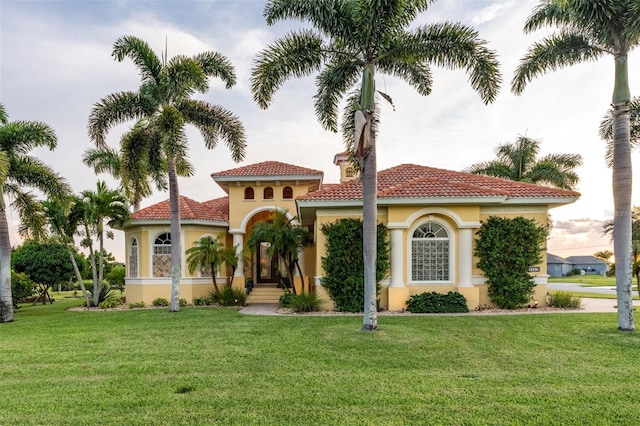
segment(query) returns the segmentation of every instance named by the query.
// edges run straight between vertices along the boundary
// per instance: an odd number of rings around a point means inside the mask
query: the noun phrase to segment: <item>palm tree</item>
[[[49,228],[51,234],[64,245],[70,257],[77,281],[81,289],[85,302],[85,306],[90,306],[90,302],[89,295],[84,285],[84,281],[78,266],[72,249],[71,248],[74,244],[74,236],[76,233],[79,225],[80,219],[77,215],[72,214],[72,210],[75,203],[79,201],[77,197],[69,197],[64,200],[52,200],[42,201],[43,212],[48,224]]]
[[[274,213],[271,221],[256,223],[253,227],[247,242],[249,247],[253,250],[257,250],[262,242],[266,242],[270,245],[267,250],[267,255],[271,257],[273,262],[278,266],[284,263],[286,270],[286,274],[293,293],[297,294],[294,282],[294,275],[296,268],[302,280],[302,292],[304,292],[304,278],[299,263],[299,254],[303,247],[311,244],[312,239],[309,233],[306,229],[299,226],[294,226],[296,218],[289,219],[286,210],[277,209]]]
[[[614,146],[613,129],[614,119],[613,110],[609,109],[600,125],[599,132],[601,138],[606,141],[606,147],[605,158],[607,166],[611,168],[613,165],[613,156]],[[640,144],[640,97],[634,97],[629,104],[630,130],[630,139],[631,149],[637,148]]]
[[[40,213],[41,206],[29,189],[37,189],[50,199],[63,197],[70,192],[70,188],[63,178],[56,173],[47,165],[29,154],[34,148],[43,147],[53,150],[58,145],[54,131],[45,123],[33,121],[19,121],[9,122],[5,107],[0,103],[0,195],[0,266],[0,322],[10,322],[14,319],[11,289],[11,243],[6,213],[7,207],[4,196],[13,200],[11,206],[18,214],[22,224],[21,231],[33,237],[43,236],[44,230],[44,222]]]
[[[209,236],[205,236],[194,242],[194,246],[186,250],[187,259],[187,265],[188,269],[191,274],[198,270],[210,269],[212,280],[216,294],[220,295],[220,291],[217,284],[216,277],[216,272],[225,261],[226,252],[225,248],[217,237],[213,238]]]
[[[491,176],[516,181],[538,184],[542,184],[572,190],[580,179],[574,169],[582,165],[582,157],[578,154],[550,154],[538,159],[537,156],[540,150],[540,141],[524,136],[518,136],[515,143],[506,143],[498,146],[495,151],[497,159],[472,165],[464,170],[469,173]]]
[[[251,82],[255,100],[261,108],[267,108],[275,92],[285,80],[291,77],[302,77],[318,71],[315,109],[317,117],[323,127],[334,132],[338,130],[338,104],[349,92],[354,93],[346,110],[353,113],[349,121],[355,130],[350,137],[355,147],[354,154],[361,172],[363,185],[363,216],[365,277],[365,293],[363,330],[377,330],[375,266],[376,259],[377,187],[375,132],[376,125],[375,72],[390,74],[406,81],[421,95],[429,95],[432,85],[431,65],[464,69],[470,76],[470,84],[487,104],[496,98],[501,79],[495,53],[488,49],[475,30],[458,23],[425,24],[412,29],[408,28],[417,15],[425,11],[434,0],[389,0],[383,1],[357,0],[271,0],[266,5],[264,15],[269,25],[283,19],[299,19],[311,25],[312,29],[293,31],[270,45],[258,55],[252,70]],[[387,94],[380,94],[386,99],[390,99]]]
[[[628,74],[628,54],[640,44],[640,3],[636,0],[597,1],[591,0],[542,0],[525,22],[524,31],[528,33],[543,27],[557,27],[558,31],[539,42],[534,43],[520,62],[512,81],[512,91],[520,95],[528,82],[547,71],[576,64],[580,62],[595,60],[609,54],[615,61],[615,80],[612,100],[613,116],[613,182],[615,229],[614,236],[614,251],[616,259],[616,277],[618,316],[618,330],[635,331],[631,291],[631,205],[632,171],[630,153],[630,126],[629,105],[631,99]]]
[[[104,261],[104,244],[105,232],[104,227],[105,223],[111,227],[118,225],[122,225],[129,217],[129,211],[126,198],[117,190],[110,190],[103,181],[98,181],[96,187],[96,191],[91,191],[87,190],[82,192],[82,196],[86,207],[85,214],[85,219],[88,224],[89,230],[97,236],[99,246],[98,263],[96,266],[95,257],[93,250],[91,254],[92,267],[94,272],[93,297],[93,305],[97,307],[100,301],[99,296],[102,291],[103,283]],[[113,239],[113,233],[109,231],[106,236]]]
[[[104,148],[106,132],[117,124],[131,120],[138,120],[140,125],[150,135],[142,139],[147,143],[143,151],[157,186],[161,183],[159,179],[162,170],[166,170],[171,208],[171,233],[172,237],[171,254],[171,295],[170,312],[179,311],[179,289],[181,274],[181,257],[179,195],[177,176],[181,170],[192,170],[187,158],[188,145],[185,130],[186,124],[191,124],[199,129],[207,148],[213,149],[221,139],[230,148],[233,161],[240,161],[244,158],[246,145],[244,129],[237,117],[222,107],[190,98],[196,91],[203,93],[209,89],[208,77],[219,77],[230,89],[236,82],[233,67],[225,57],[215,52],[205,52],[190,58],[180,55],[168,60],[165,50],[161,61],[147,43],[133,36],[123,36],[115,42],[111,56],[120,62],[129,57],[139,69],[142,80],[139,90],[115,93],[104,98],[94,106],[89,119],[89,135],[98,148]],[[123,152],[141,152],[136,149],[123,147]]]

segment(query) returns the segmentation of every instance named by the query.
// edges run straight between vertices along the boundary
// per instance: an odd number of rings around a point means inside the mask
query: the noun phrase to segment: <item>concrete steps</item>
[[[275,304],[279,303],[279,299],[282,295],[284,293],[284,289],[272,287],[265,287],[255,286],[247,298],[246,303],[249,304]]]

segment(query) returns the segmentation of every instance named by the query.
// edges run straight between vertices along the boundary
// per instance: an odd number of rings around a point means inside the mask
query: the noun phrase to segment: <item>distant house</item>
[[[594,256],[571,256],[564,258],[548,253],[547,256],[547,272],[550,277],[560,277],[564,276],[569,272],[575,269],[582,270],[585,274],[600,275],[605,275],[608,269],[607,263],[603,260]]]
[[[547,253],[547,274],[551,277],[560,277],[564,276],[573,269],[573,265],[567,260],[561,257],[554,255],[550,253]]]

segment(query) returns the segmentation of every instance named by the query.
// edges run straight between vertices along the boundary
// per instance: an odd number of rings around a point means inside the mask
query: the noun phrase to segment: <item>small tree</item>
[[[322,284],[327,290],[331,298],[335,302],[337,310],[351,312],[361,312],[364,302],[364,285],[363,236],[363,228],[361,219],[346,218],[329,224],[324,224],[321,230],[326,236],[326,256],[321,259],[324,272]],[[376,291],[376,296],[379,292],[380,288],[379,282],[384,278],[389,266],[389,251],[386,228],[382,224],[378,224],[377,229]]]
[[[492,216],[481,227],[477,233],[476,246],[474,252],[475,256],[479,258],[477,265],[483,272],[487,279],[489,295],[492,301],[500,308],[513,309],[526,304],[530,301],[535,284],[532,276],[528,273],[529,267],[542,261],[541,246],[546,237],[546,228],[538,225],[534,220],[518,217],[511,219]]]
[[[209,236],[205,236],[196,241],[192,247],[188,249],[185,253],[187,257],[187,266],[190,273],[192,274],[198,270],[210,270],[211,276],[215,291],[218,296],[221,294],[216,279],[216,273],[225,259],[225,248],[217,237],[213,238]]]

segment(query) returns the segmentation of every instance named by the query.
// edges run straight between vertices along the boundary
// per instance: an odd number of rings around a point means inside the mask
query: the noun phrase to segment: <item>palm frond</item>
[[[201,65],[196,60],[180,55],[176,55],[170,60],[166,67],[167,79],[162,86],[168,89],[167,97],[166,101],[174,100],[178,101],[191,95],[196,91],[203,93],[207,91],[209,87],[207,75]]]
[[[512,171],[512,167],[507,163],[503,162],[499,160],[490,161],[477,163],[463,170],[468,173],[488,176],[506,179],[513,180]]]
[[[23,191],[13,191],[12,196],[13,200],[11,204],[13,209],[17,212],[20,220],[20,225],[18,231],[20,235],[24,238],[32,239],[37,241],[41,241],[46,238],[47,234],[46,229],[46,218],[44,214],[42,205],[32,193]]]
[[[116,178],[120,178],[120,173],[121,165],[118,151],[110,147],[105,147],[101,148],[89,148],[83,153],[82,160],[84,164],[94,169],[95,173],[108,173]]]
[[[212,150],[217,144],[218,140],[222,140],[229,149],[232,155],[232,159],[236,162],[243,161],[246,151],[246,137],[244,127],[237,116],[219,105],[212,105],[204,101],[186,100],[178,106],[187,123],[192,124],[200,130],[207,148]]]
[[[356,25],[354,21],[353,5],[348,2],[337,0],[318,0],[313,2],[306,0],[269,0],[265,6],[263,14],[268,25],[272,25],[278,21],[289,19],[297,19],[311,23],[316,28],[327,36],[348,39],[354,37]]]
[[[120,92],[106,96],[94,105],[90,114],[88,126],[88,134],[92,141],[99,147],[104,146],[106,134],[108,130],[117,125],[127,121],[137,119],[148,115],[148,102],[135,92]]]
[[[540,42],[536,42],[528,49],[527,53],[521,60],[517,68],[511,83],[511,91],[516,94],[521,94],[528,83],[535,78],[549,71],[553,71],[560,68],[577,64],[589,60],[594,60],[602,56],[605,52],[600,48],[591,44],[589,40],[580,34],[566,31],[562,31],[546,38]]]
[[[469,82],[474,90],[479,94],[484,103],[491,103],[497,96],[502,79],[497,58],[496,52],[486,47],[486,42],[478,37],[478,33],[471,28],[461,24],[441,23],[419,27],[411,34],[406,36],[406,40],[412,40],[412,49],[427,61],[446,68],[455,69],[463,69],[469,76]]]
[[[162,65],[158,57],[146,42],[134,36],[122,36],[114,43],[112,56],[121,63],[127,56],[131,59],[140,71],[143,82],[153,81],[156,85],[160,83],[160,72]]]
[[[605,156],[605,160],[607,167],[611,168],[613,165],[613,113],[612,109],[609,109],[599,127],[599,134],[602,139],[606,141]],[[632,149],[636,149],[640,144],[640,97],[634,97],[629,104],[630,126],[630,143]]]
[[[36,147],[46,147],[52,150],[57,146],[57,138],[53,129],[45,123],[33,121],[14,121],[6,124],[0,127],[0,149],[4,149],[7,153],[26,154]]]
[[[204,52],[197,55],[193,58],[202,68],[207,76],[219,78],[225,83],[225,87],[228,89],[234,86],[237,82],[237,78],[232,64],[226,57],[217,52],[207,51],[209,52]]]
[[[571,15],[564,2],[550,1],[541,1],[533,10],[531,14],[527,19],[525,23],[524,30],[525,33],[529,33],[541,28],[549,26],[563,27],[572,24]]]
[[[9,122],[9,118],[5,108],[3,104],[1,102],[0,105],[0,124],[4,125],[8,123]]]
[[[9,171],[8,180],[21,186],[25,186],[37,189],[45,194],[50,198],[60,199],[66,197],[71,193],[71,189],[67,181],[50,167],[34,157],[26,156],[15,156],[11,158],[10,173]]]
[[[343,57],[335,57],[322,71],[316,79],[317,88],[317,92],[314,98],[315,113],[322,126],[326,129],[335,132],[337,131],[338,104],[348,90],[350,89],[357,83],[360,69],[353,61]]]
[[[262,109],[266,109],[271,101],[274,93],[285,80],[292,76],[301,77],[309,75],[313,72],[319,70],[325,55],[323,48],[323,40],[319,35],[309,30],[303,30],[298,32],[291,32],[275,42],[259,53],[255,60],[251,72],[251,85],[254,99]]]

